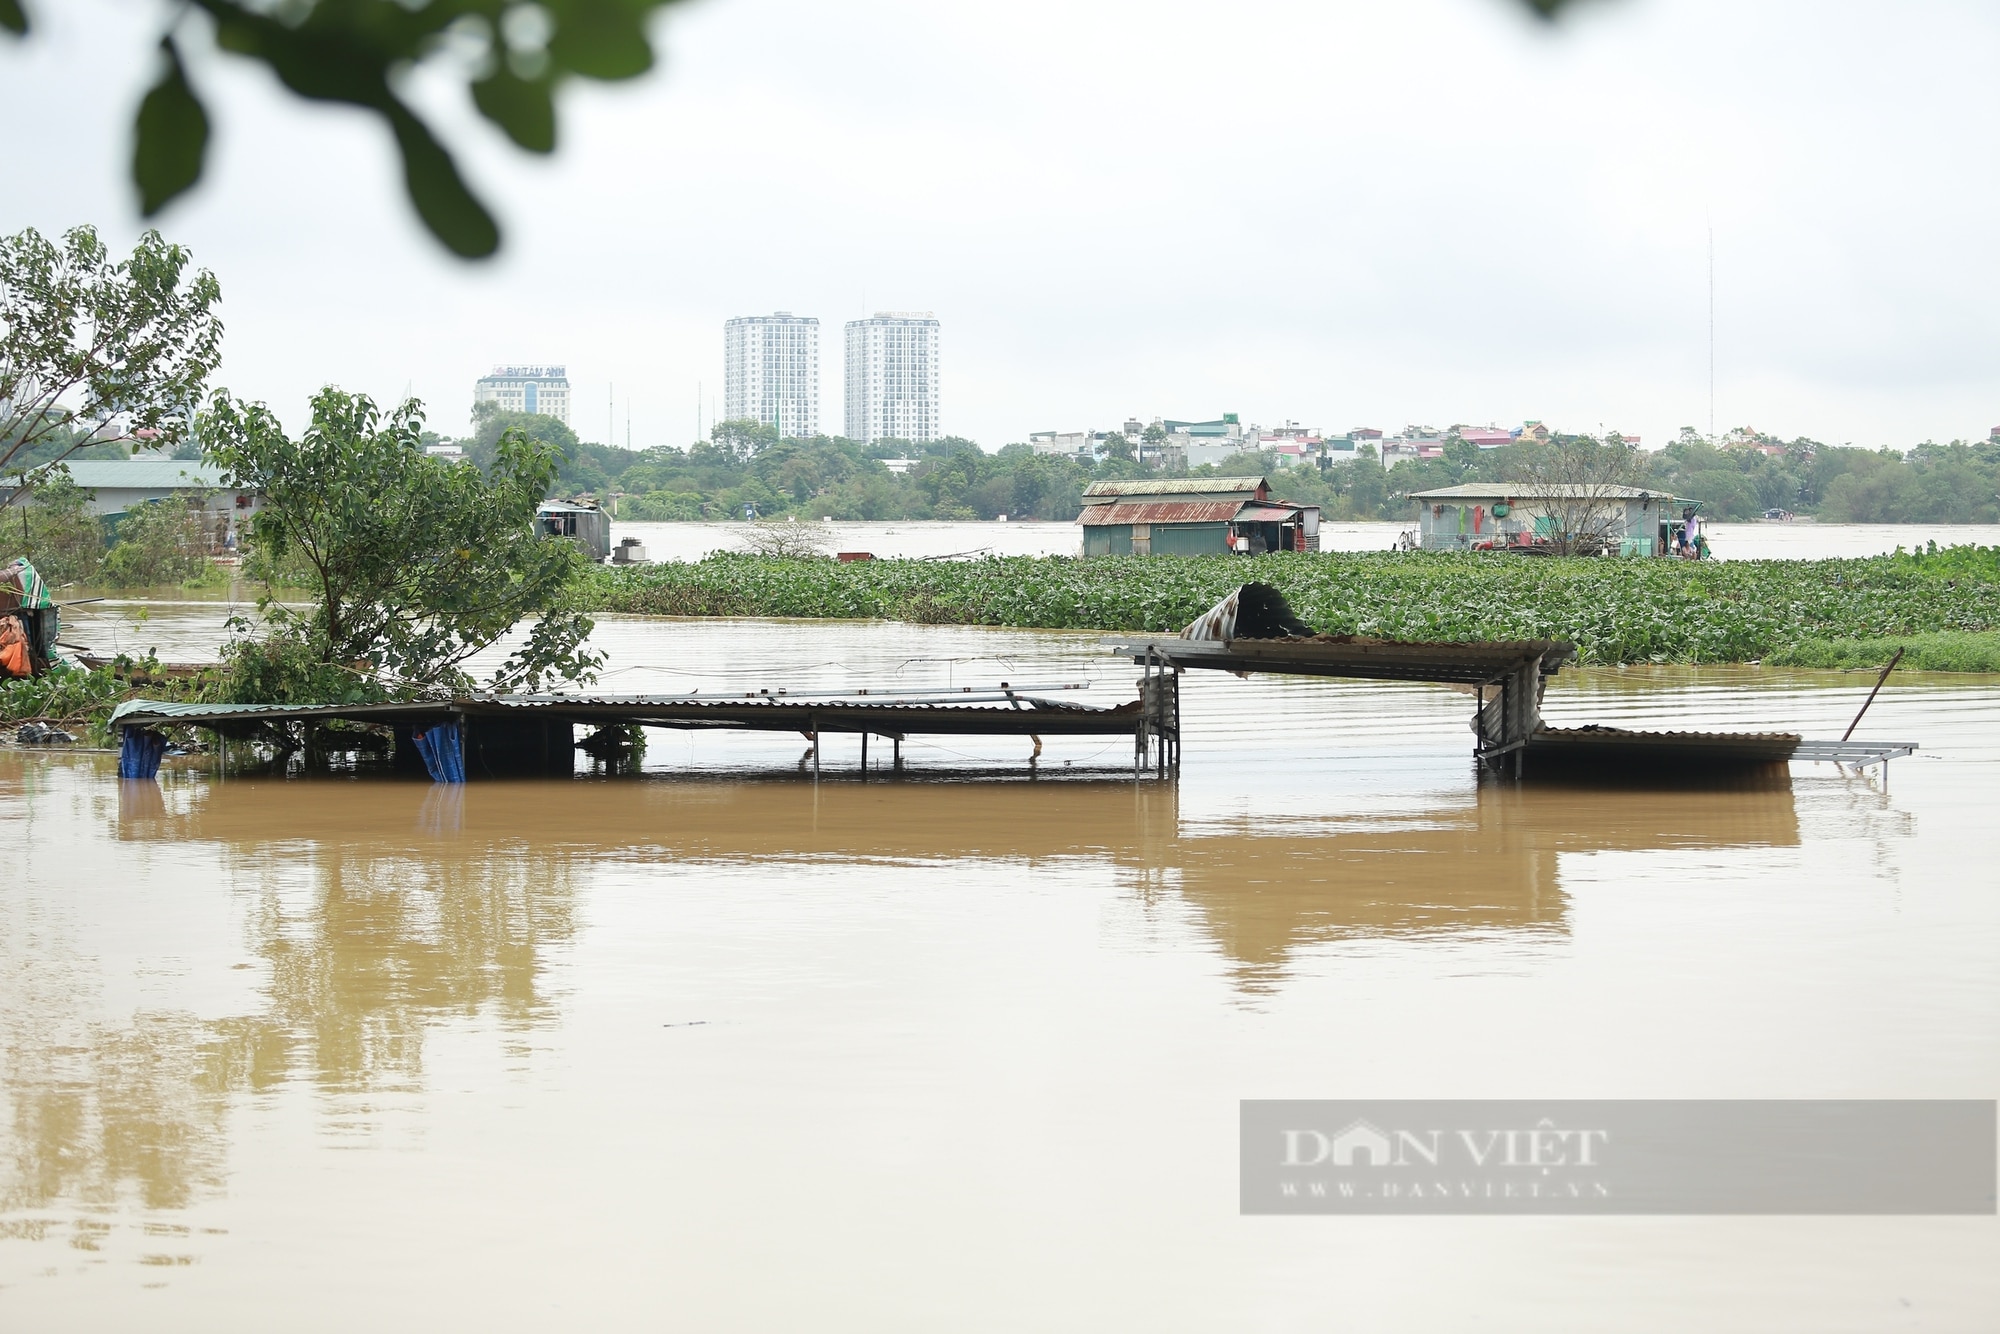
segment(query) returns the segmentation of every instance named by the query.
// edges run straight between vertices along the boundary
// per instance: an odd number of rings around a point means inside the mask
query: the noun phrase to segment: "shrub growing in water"
[[[50,585],[89,583],[98,576],[105,554],[103,523],[88,507],[94,493],[78,488],[64,471],[58,471],[34,488],[31,502],[20,506],[18,534],[25,553]]]
[[[117,588],[181,584],[198,578],[208,573],[208,535],[201,503],[169,498],[146,503],[128,511],[116,527],[116,542],[102,560],[101,579]]]

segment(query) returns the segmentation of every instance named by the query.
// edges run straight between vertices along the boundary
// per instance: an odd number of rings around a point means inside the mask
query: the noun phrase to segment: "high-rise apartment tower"
[[[845,435],[864,444],[887,438],[927,443],[940,437],[939,352],[941,323],[930,313],[881,312],[871,317],[846,323]]]
[[[570,385],[563,365],[513,365],[495,367],[492,373],[476,380],[474,404],[493,403],[502,411],[546,415],[568,424],[570,420]]]
[[[770,316],[737,317],[725,323],[725,375],[723,411],[725,419],[754,419],[764,424],[777,426],[785,437],[807,437],[819,434],[819,320],[780,311]]]

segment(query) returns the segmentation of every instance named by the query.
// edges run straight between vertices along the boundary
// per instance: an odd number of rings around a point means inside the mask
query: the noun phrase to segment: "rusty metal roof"
[[[1253,493],[1266,484],[1267,479],[1262,476],[1230,477],[1155,478],[1093,481],[1083,492],[1086,501],[1125,496],[1209,495],[1244,493]]]
[[[1077,521],[1086,526],[1141,524],[1206,523],[1224,523],[1232,521],[1245,505],[1244,501],[1232,499],[1219,501],[1125,502],[1086,506]]]
[[[1281,522],[1296,518],[1300,511],[1309,507],[1286,502],[1273,501],[1248,503],[1237,516],[1237,522]]]

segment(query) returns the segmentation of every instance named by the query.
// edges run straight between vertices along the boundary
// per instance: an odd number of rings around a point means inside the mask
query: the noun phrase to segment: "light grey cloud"
[[[296,417],[319,382],[425,399],[443,430],[462,423],[474,377],[496,360],[561,360],[571,366],[583,434],[604,437],[606,385],[616,385],[613,439],[679,444],[695,434],[697,392],[719,394],[722,320],[782,307],[837,324],[869,308],[934,309],[945,322],[945,426],[994,447],[1039,428],[1110,424],[1130,413],[1362,424],[1542,419],[1577,429],[1614,426],[1657,442],[1708,414],[1707,228],[1716,234],[1718,423],[1873,444],[1980,434],[2000,419],[1993,216],[2000,110],[1988,77],[2000,19],[1987,5],[1626,0],[1589,7],[1551,32],[1497,0],[1241,4],[708,0],[664,20],[665,69],[641,85],[577,86],[565,100],[564,152],[551,163],[513,153],[438,88],[422,88],[500,210],[510,236],[498,263],[467,267],[447,258],[410,222],[387,147],[363,116],[295,106],[253,70],[215,59],[199,68],[223,123],[209,182],[162,222],[223,277],[230,330],[223,381]],[[22,125],[0,229],[95,221],[122,236],[136,230],[122,176],[130,105],[151,58],[153,5],[80,0],[44,10],[44,39],[0,52],[9,120]],[[838,338],[826,338],[822,420],[839,421]]]

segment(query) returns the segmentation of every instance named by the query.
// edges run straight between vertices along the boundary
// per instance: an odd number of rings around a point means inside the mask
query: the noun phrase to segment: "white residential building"
[[[846,323],[845,436],[865,444],[888,438],[928,443],[941,437],[939,378],[940,323],[931,313],[881,312],[872,317]]]
[[[751,419],[777,427],[782,436],[795,439],[819,434],[819,320],[814,317],[798,317],[782,310],[769,316],[736,317],[725,322],[725,373],[723,414],[727,420]]]
[[[551,416],[568,425],[570,421],[570,388],[565,365],[513,365],[495,367],[492,373],[476,380],[474,405],[491,402],[503,411]]]

